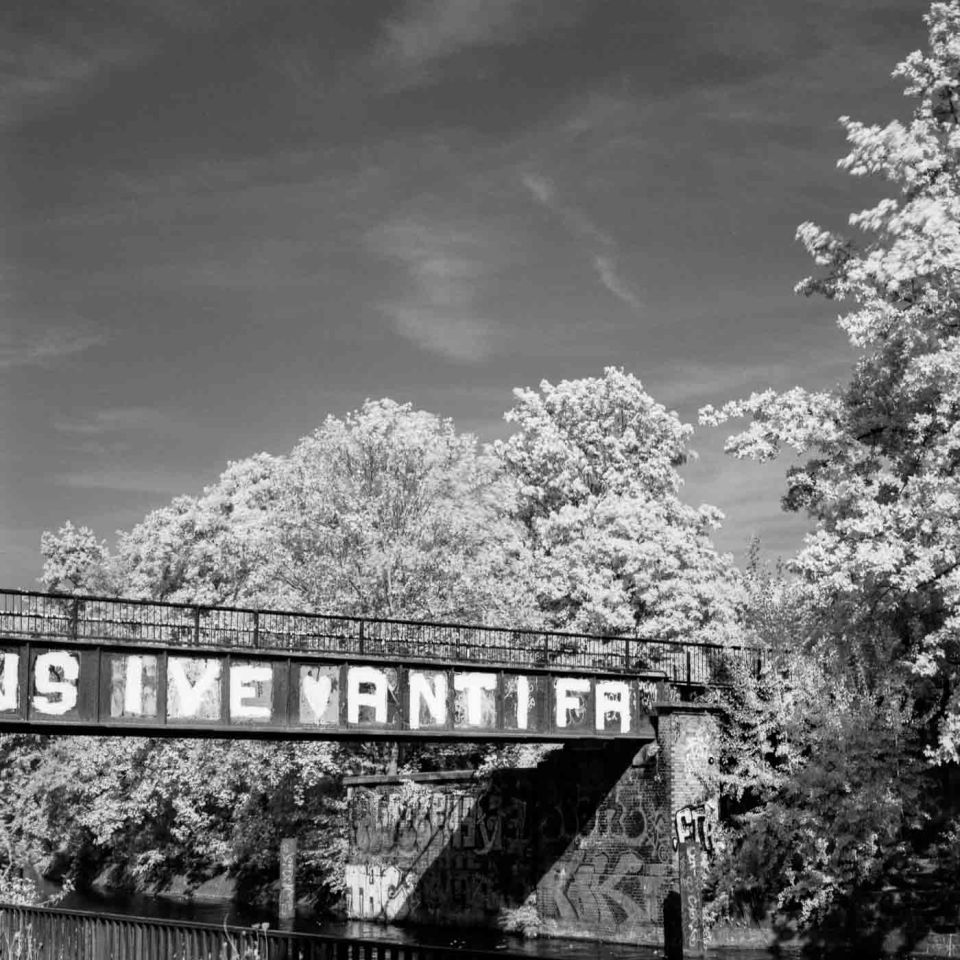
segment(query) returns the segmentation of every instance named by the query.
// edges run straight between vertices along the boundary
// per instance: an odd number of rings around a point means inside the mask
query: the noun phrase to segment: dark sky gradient
[[[370,397],[389,396],[447,416],[487,440],[504,434],[512,387],[598,374],[611,363],[638,374],[650,392],[692,422],[698,408],[771,386],[827,386],[845,378],[851,355],[834,323],[837,305],[797,299],[791,288],[813,268],[792,235],[804,219],[839,228],[882,189],[836,171],[845,147],[838,114],[881,123],[910,111],[889,71],[908,51],[923,45],[922,3],[886,0],[469,0],[382,3],[240,0],[23,0],[2,5],[3,82],[0,94],[3,312],[0,321],[0,585],[31,587],[40,571],[39,533],[72,518],[108,538],[179,493],[197,493],[231,461],[262,450],[283,453],[330,414],[341,415]],[[739,555],[754,532],[773,555],[793,552],[806,524],[778,510],[784,463],[762,468],[723,457],[721,431],[697,429],[700,460],[686,469],[688,500],[719,505],[729,519],[717,543]]]

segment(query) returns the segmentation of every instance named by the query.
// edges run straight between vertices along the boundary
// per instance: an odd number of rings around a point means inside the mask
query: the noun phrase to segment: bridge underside
[[[477,669],[476,664],[422,663],[411,665],[379,660],[249,651],[239,655],[214,648],[173,648],[62,641],[58,643],[0,640],[0,732],[279,739],[447,739],[492,741],[649,740],[655,737],[650,717],[658,676],[579,675],[568,671]]]

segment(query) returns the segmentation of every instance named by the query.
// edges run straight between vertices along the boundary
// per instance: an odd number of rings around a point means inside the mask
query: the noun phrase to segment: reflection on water
[[[663,951],[651,947],[553,939],[529,940],[491,930],[450,927],[407,926],[356,921],[319,920],[301,913],[294,922],[293,929],[300,932],[319,933],[350,939],[373,939],[393,942],[452,947],[471,947],[527,954],[532,957],[560,960],[652,960],[663,957]],[[66,909],[218,924],[225,923],[245,926],[265,922],[277,927],[277,913],[236,905],[227,901],[197,900],[118,893],[72,892],[56,905]],[[723,950],[713,954],[723,960],[762,960],[770,955],[762,952]]]

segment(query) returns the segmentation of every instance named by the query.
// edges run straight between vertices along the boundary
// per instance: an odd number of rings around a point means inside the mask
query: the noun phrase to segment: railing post
[[[686,682],[688,685],[691,684],[692,673],[691,670],[691,653],[688,647],[686,651]]]
[[[73,640],[77,640],[78,636],[79,604],[79,600],[75,598],[71,601],[70,618],[70,635]]]
[[[365,632],[364,634],[365,621],[361,619],[360,623],[359,636],[359,651],[362,655],[364,652]]]
[[[259,647],[259,610],[255,610],[253,614],[253,643],[254,647]]]
[[[544,658],[544,663],[547,664],[550,662],[550,638],[549,634],[545,634],[544,639],[544,648],[543,652]]]
[[[194,641],[195,645],[199,645],[200,641],[200,606],[194,606]]]
[[[631,642],[629,638],[625,638],[624,657],[624,663],[623,665],[625,669],[629,669],[631,662]]]

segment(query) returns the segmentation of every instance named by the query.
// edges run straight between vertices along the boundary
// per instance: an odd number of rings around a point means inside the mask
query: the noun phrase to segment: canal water
[[[540,938],[531,940],[493,930],[473,930],[457,927],[408,926],[355,921],[319,920],[301,913],[292,924],[297,932],[318,933],[350,939],[360,938],[449,947],[471,947],[512,953],[522,953],[539,960],[653,960],[664,957],[662,949],[632,945]],[[225,923],[246,926],[267,921],[273,929],[277,927],[277,915],[268,911],[239,906],[227,901],[199,900],[132,894],[85,892],[74,891],[56,904],[63,909],[217,924]],[[769,960],[769,953],[752,950],[718,950],[713,955],[724,960]]]

